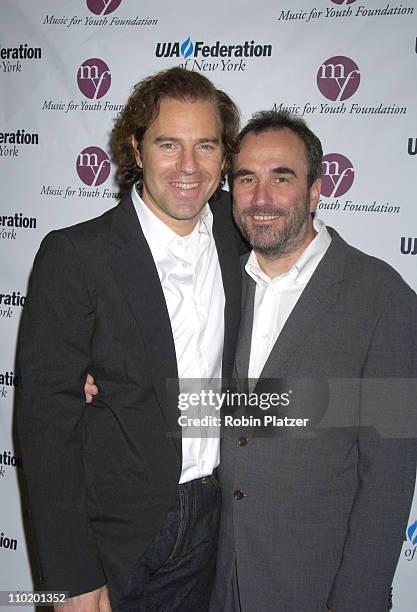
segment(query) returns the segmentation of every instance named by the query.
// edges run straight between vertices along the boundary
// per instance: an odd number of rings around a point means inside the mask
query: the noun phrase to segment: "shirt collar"
[[[314,217],[313,226],[317,233],[314,239],[308,245],[290,269],[281,275],[272,279],[263,271],[259,264],[255,251],[251,252],[245,267],[246,272],[258,283],[269,284],[285,277],[290,276],[297,280],[299,284],[303,284],[307,283],[331,242],[331,237],[323,221]]]
[[[144,202],[137,192],[135,185],[132,186],[131,196],[142,230],[155,260],[166,253],[169,248],[179,240],[186,242],[194,242],[200,233],[212,237],[213,215],[207,202],[201,212],[199,220],[192,232],[186,236],[180,236],[154,214]]]

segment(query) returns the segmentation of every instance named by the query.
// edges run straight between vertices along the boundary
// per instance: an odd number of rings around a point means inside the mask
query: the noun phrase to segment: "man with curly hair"
[[[182,433],[178,423],[178,396],[181,379],[229,379],[233,365],[240,310],[240,272],[237,239],[227,198],[219,191],[237,148],[238,111],[231,99],[201,74],[174,67],[139,82],[115,124],[111,144],[122,199],[117,206],[96,219],[48,234],[36,256],[21,329],[18,356],[21,384],[18,400],[17,420],[28,487],[30,509],[39,557],[42,589],[70,592],[66,611],[203,611],[208,609],[214,571],[221,492],[214,473],[219,461],[219,437],[190,438]],[[101,392],[84,411],[83,390],[87,371],[92,373]]]

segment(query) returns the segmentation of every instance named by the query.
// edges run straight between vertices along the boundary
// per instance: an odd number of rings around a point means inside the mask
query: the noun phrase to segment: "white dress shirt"
[[[290,269],[286,272],[272,279],[261,269],[256,254],[252,251],[245,267],[247,273],[252,277],[256,284],[253,324],[248,379],[258,379],[273,347],[287,320],[303,291],[325,253],[331,242],[331,237],[322,221],[314,218],[314,228],[317,234]]]
[[[224,335],[224,313],[225,299],[218,256],[212,231],[213,217],[208,204],[203,208],[200,219],[191,234],[180,237],[155,215],[143,201],[133,186],[132,198],[142,229],[154,259],[167,305],[175,345],[178,373],[181,393],[194,391],[191,379],[219,380],[221,376]],[[193,434],[200,437],[189,437],[183,427],[182,446],[182,469],[180,483],[210,475],[220,462],[220,442],[219,433],[213,437],[213,430],[208,431],[202,428],[193,428]],[[189,416],[205,416],[197,414],[189,412]],[[199,380],[195,386],[200,388]],[[213,384],[207,383],[212,388]]]

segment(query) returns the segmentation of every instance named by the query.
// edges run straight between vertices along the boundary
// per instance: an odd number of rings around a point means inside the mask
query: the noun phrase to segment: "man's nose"
[[[258,206],[271,205],[273,200],[271,186],[268,181],[259,181],[256,186],[256,188],[253,197],[253,205]]]
[[[183,148],[179,154],[177,161],[177,170],[184,173],[188,174],[192,174],[198,170],[198,163],[196,157],[196,152],[192,149],[187,149]]]

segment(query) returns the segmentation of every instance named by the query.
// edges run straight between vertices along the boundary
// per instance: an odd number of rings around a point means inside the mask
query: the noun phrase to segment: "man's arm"
[[[87,515],[81,452],[81,443],[79,422],[84,409],[83,388],[91,358],[90,349],[95,317],[94,300],[87,288],[91,285],[70,239],[62,232],[53,232],[43,242],[35,260],[30,286],[22,320],[18,350],[18,367],[20,378],[17,401],[17,423],[29,496],[29,506],[41,567],[43,589],[69,591],[70,596],[93,591],[104,585],[105,580],[96,550],[94,538]]]
[[[400,553],[413,496],[416,468],[416,433],[417,321],[417,296],[403,283],[386,305],[375,327],[363,375],[361,415],[370,424],[371,420],[378,434],[369,434],[369,428],[361,428],[358,443],[358,486],[349,521],[342,560],[327,602],[328,607],[336,612],[382,612],[388,609],[389,591]]]

